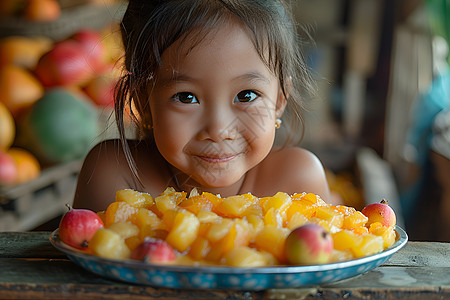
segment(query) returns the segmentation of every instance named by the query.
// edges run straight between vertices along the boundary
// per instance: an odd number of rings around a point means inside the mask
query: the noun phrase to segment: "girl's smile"
[[[218,163],[216,164],[228,162],[238,156],[236,155],[231,155],[213,156],[201,156],[200,154],[199,158],[207,162],[212,163]]]

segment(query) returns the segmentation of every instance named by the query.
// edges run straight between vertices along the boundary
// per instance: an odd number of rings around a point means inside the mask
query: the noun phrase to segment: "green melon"
[[[21,132],[20,142],[33,153],[42,161],[46,163],[58,163],[70,161],[84,157],[93,145],[99,133],[99,126],[97,109],[89,100],[65,88],[56,88],[46,92],[43,97],[34,104],[21,122],[20,130]]]

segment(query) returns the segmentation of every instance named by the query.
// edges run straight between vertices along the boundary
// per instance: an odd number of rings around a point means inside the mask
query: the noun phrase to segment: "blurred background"
[[[300,34],[308,33],[314,42],[305,38],[306,56],[318,83],[318,98],[307,104],[306,134],[300,145],[315,152],[325,166],[333,196],[341,198],[346,205],[361,209],[367,204],[387,199],[398,215],[397,223],[407,231],[411,240],[450,241],[450,116],[449,112],[450,84],[448,45],[450,33],[450,0],[298,0],[293,2],[293,11],[301,27]],[[115,0],[0,0],[0,231],[52,230],[56,228],[67,203],[71,203],[79,170],[86,152],[100,140],[117,136],[112,113],[112,90],[121,70],[121,44],[118,26],[127,1]],[[135,134],[131,121],[127,119],[129,136]]]

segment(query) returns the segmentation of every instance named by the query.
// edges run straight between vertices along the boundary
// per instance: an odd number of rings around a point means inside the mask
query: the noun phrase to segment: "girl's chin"
[[[212,178],[208,179],[204,179],[201,181],[201,185],[206,189],[210,188],[211,189],[223,189],[231,187],[234,185],[239,185],[239,187],[242,183],[241,180],[242,176],[238,177],[239,176],[233,177],[230,176],[225,178],[222,176],[220,177]]]
[[[180,184],[182,189],[197,187],[206,190],[217,190],[229,188],[242,185],[242,179],[245,174],[241,172],[228,172],[231,170],[221,170],[221,172],[205,172],[205,170],[196,170],[198,174],[187,175],[190,174],[184,171],[182,176],[177,176]],[[186,181],[182,178],[186,179],[188,176],[190,178]]]

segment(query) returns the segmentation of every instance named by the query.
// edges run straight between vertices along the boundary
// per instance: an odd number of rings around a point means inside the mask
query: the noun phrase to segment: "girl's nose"
[[[211,140],[215,142],[219,142],[225,140],[231,140],[235,139],[237,135],[240,121],[237,116],[233,113],[232,109],[223,107],[214,107],[210,109],[205,109],[203,116],[203,127],[201,131],[199,136],[201,140]]]

